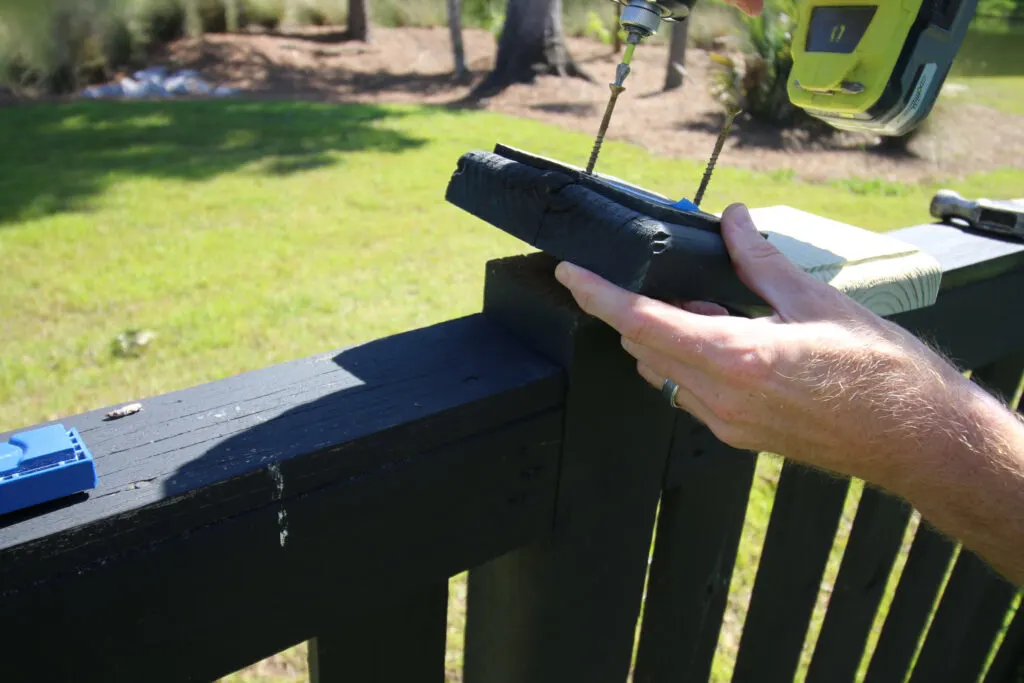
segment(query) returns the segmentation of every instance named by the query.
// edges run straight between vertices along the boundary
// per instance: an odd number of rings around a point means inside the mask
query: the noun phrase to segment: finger
[[[700,315],[715,316],[728,316],[729,312],[726,308],[716,303],[704,301],[683,301],[675,304],[680,308],[689,312]]]
[[[680,383],[675,399],[675,407],[688,413],[706,425],[714,417],[710,410],[684,386]],[[659,373],[648,365],[638,361],[637,366],[638,373],[653,387],[660,390],[667,376]]]
[[[796,267],[788,258],[758,232],[746,207],[741,204],[732,204],[723,212],[721,222],[722,236],[740,280],[784,316],[795,312],[807,300],[808,292],[821,284]]]
[[[709,353],[725,344],[737,334],[733,327],[750,322],[743,319],[729,319],[727,329],[718,318],[693,314],[665,303],[629,292],[586,270],[568,263],[560,263],[556,269],[556,278],[570,290],[582,309],[610,325],[625,337],[697,366],[707,366],[714,362]]]
[[[621,343],[626,352],[639,361],[650,367],[663,377],[670,377],[696,395],[706,391],[713,384],[709,376],[697,368],[681,362],[669,355],[623,337]]]

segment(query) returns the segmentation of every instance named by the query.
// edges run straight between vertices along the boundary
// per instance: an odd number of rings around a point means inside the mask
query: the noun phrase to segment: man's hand
[[[911,335],[875,315],[835,289],[800,270],[757,232],[745,207],[734,204],[722,214],[722,234],[740,279],[774,309],[772,317],[753,319],[729,317],[724,308],[710,302],[682,302],[678,307],[627,292],[588,272],[566,263],[558,266],[555,276],[571,290],[581,308],[619,330],[624,348],[638,360],[638,372],[657,388],[669,377],[680,385],[676,404],[706,424],[722,440],[736,447],[779,453],[820,466],[866,478],[886,476],[895,463],[881,457],[876,441],[912,419],[928,419],[926,396],[939,396],[958,389],[964,381],[960,374]],[[874,431],[865,429],[866,421],[876,424]]]
[[[569,289],[582,309],[620,331],[624,349],[637,359],[637,371],[656,389],[669,377],[680,385],[676,404],[707,425],[718,438],[734,447],[776,453],[821,468],[862,478],[908,497],[941,528],[968,541],[971,536],[990,558],[1007,538],[982,538],[979,515],[965,509],[992,493],[993,482],[977,482],[966,493],[964,472],[983,467],[1015,472],[1000,488],[1018,503],[1015,522],[1024,518],[1024,433],[1008,411],[910,333],[866,309],[842,293],[798,269],[757,232],[745,207],[733,204],[722,214],[722,235],[740,279],[772,307],[774,315],[757,319],[730,317],[722,306],[707,302],[683,302],[676,306],[631,293],[569,263],[558,264],[555,276]],[[1013,560],[998,554],[1001,567],[1011,566],[1018,581],[1024,576],[1024,549],[1018,525],[1011,531]],[[964,499],[962,503],[943,500],[950,494]]]

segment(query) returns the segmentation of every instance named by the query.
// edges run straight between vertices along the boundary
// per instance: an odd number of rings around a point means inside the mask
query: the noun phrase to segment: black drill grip
[[[718,228],[718,218],[702,212],[686,212],[624,192],[611,184],[555,162],[537,159],[499,147],[499,153],[471,152],[462,156],[447,188],[446,199],[453,204],[550,255],[581,266],[630,291],[665,300],[706,300],[728,305],[764,305],[764,301],[745,286],[736,275]]]

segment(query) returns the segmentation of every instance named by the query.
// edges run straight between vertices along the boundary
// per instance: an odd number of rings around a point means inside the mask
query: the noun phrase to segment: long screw
[[[613,83],[608,85],[611,90],[611,94],[589,158],[586,169],[588,175],[592,173],[597,161],[612,115],[618,96],[626,89]]]
[[[693,203],[699,207],[722,149],[735,117],[739,114],[741,110],[737,108],[732,108],[729,113],[723,127],[718,136],[711,156],[707,165],[699,187],[694,197]]]
[[[590,155],[586,169],[588,175],[592,174],[602,147],[616,102],[619,96],[625,89],[623,84],[630,71],[630,63],[639,38],[630,34],[622,61],[617,67],[615,82],[609,84],[611,94]]]

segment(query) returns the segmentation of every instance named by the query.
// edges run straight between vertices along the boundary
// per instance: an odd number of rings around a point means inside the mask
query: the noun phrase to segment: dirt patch
[[[212,35],[170,44],[160,61],[173,66],[197,69],[210,79],[264,96],[313,98],[331,101],[449,103],[459,102],[493,65],[496,41],[487,31],[465,31],[466,54],[474,78],[469,85],[454,83],[447,29],[377,29],[373,45],[342,41],[343,33],[335,28],[321,26],[286,35],[268,34]],[[962,96],[936,110],[928,130],[914,140],[908,153],[889,152],[878,145],[878,138],[837,132],[821,135],[795,130],[783,131],[740,116],[721,156],[721,164],[766,171],[789,171],[805,179],[867,177],[898,181],[918,181],[953,177],[1003,166],[1021,166],[1024,158],[1024,118],[970,103]],[[689,50],[686,57],[687,79],[683,89],[662,92],[668,49],[648,44],[637,51],[628,85],[608,137],[630,141],[660,155],[705,159],[712,148],[722,119],[721,109],[709,94],[710,58],[703,50]],[[544,76],[531,85],[518,85],[481,104],[484,109],[531,118],[590,133],[596,131],[608,94],[607,82],[617,61],[609,48],[593,40],[570,39],[570,51],[595,81]]]

